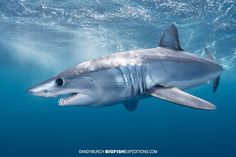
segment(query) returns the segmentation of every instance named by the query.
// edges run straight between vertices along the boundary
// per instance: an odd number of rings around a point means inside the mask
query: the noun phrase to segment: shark
[[[165,30],[157,47],[148,49],[135,50],[113,53],[109,55],[96,58],[82,63],[72,67],[45,81],[27,90],[30,94],[45,97],[61,97],[58,102],[59,105],[64,106],[79,105],[77,106],[97,107],[110,106],[116,104],[123,104],[128,111],[134,111],[137,107],[140,100],[145,98],[154,97],[176,104],[192,108],[206,110],[212,110],[216,108],[215,105],[205,100],[185,92],[185,90],[207,83],[211,81],[213,86],[213,93],[217,90],[220,80],[220,76],[224,70],[222,66],[217,62],[214,56],[209,50],[205,48],[206,53],[209,57],[203,57],[186,51],[181,48],[179,40],[178,31],[175,25],[173,23]]]

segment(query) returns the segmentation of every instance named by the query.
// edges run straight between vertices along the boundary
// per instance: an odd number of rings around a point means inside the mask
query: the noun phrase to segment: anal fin
[[[155,87],[151,89],[150,88],[149,93],[150,95],[167,101],[171,102],[188,107],[199,109],[210,110],[217,108],[213,104],[207,101],[192,95],[185,92],[175,87],[169,88],[162,87],[158,87],[158,88]]]

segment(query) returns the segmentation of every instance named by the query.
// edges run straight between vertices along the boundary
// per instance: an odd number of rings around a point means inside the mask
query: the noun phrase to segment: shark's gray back
[[[67,70],[61,73],[61,75],[65,74],[77,75],[91,72],[120,67],[149,64],[155,62],[160,62],[164,60],[175,61],[179,62],[182,61],[190,61],[199,62],[207,64],[208,62],[212,62],[213,61],[203,58],[202,58],[192,54],[179,51],[175,51],[170,49],[159,47],[156,48],[141,50],[126,51],[117,53],[109,54],[111,55],[101,57],[79,64],[74,67]]]

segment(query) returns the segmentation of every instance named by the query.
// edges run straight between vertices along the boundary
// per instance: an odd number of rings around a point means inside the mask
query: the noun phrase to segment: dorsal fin
[[[169,48],[170,49],[179,51],[183,51],[184,50],[180,47],[178,33],[176,26],[173,24],[169,26],[164,33],[161,38],[159,45],[161,47]]]

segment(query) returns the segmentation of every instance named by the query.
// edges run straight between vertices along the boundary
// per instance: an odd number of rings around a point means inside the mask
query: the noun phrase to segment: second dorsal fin
[[[169,26],[164,33],[161,38],[159,45],[160,47],[164,47],[170,49],[176,50],[178,51],[182,51],[184,50],[180,47],[178,33],[176,26],[173,24]]]

